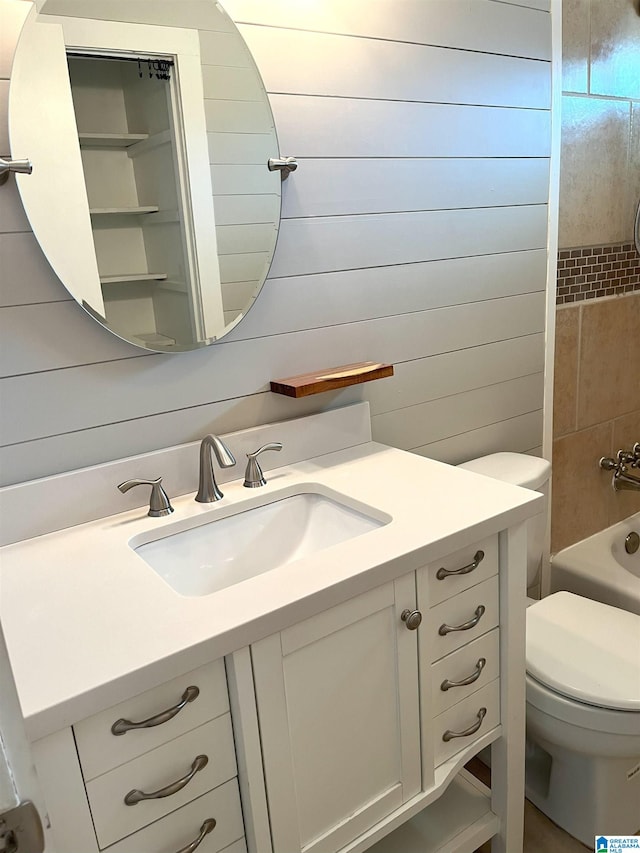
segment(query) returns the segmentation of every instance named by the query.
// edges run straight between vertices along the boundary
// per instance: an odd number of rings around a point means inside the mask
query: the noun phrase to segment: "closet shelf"
[[[134,333],[131,335],[131,339],[141,341],[143,345],[148,344],[155,346],[175,346],[177,341],[173,338],[157,332],[149,332],[147,333]]]
[[[131,282],[158,281],[162,281],[167,280],[168,276],[166,273],[131,273],[127,274],[123,273],[118,275],[101,276],[100,279],[101,284],[111,284]]]
[[[143,139],[131,146],[131,149],[128,153],[130,158],[134,158],[144,154],[162,145],[172,144],[173,138],[171,130],[168,129],[148,135]]]
[[[90,214],[98,216],[107,215],[137,215],[155,213],[159,211],[159,206],[140,206],[138,207],[124,207],[102,208],[90,208]]]
[[[80,133],[78,134],[81,147],[88,148],[127,148],[135,144],[147,140],[150,134],[142,133]]]

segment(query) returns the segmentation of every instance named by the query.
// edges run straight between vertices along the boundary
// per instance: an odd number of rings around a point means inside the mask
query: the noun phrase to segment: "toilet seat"
[[[533,683],[537,682],[553,694],[566,697],[574,703],[610,711],[625,712],[640,712],[640,616],[566,592],[558,592],[527,608],[527,672]],[[528,692],[543,693],[532,688]],[[548,696],[543,704],[549,705]]]
[[[578,741],[572,746],[579,750],[592,749],[596,746],[593,736],[600,735],[630,738],[635,747],[630,750],[637,754],[640,735],[640,712],[623,711],[586,704],[558,693],[527,674],[526,683],[527,721],[532,708],[564,725],[567,733],[562,740],[568,741],[571,735],[577,737]],[[590,731],[588,748],[584,741],[583,730]],[[607,740],[607,751],[603,754],[615,755]],[[625,744],[626,753],[630,751]]]

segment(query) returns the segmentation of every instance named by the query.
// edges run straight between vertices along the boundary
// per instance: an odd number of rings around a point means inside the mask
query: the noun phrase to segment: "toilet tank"
[[[548,489],[551,472],[551,462],[541,458],[512,452],[502,452],[485,456],[462,463],[459,467],[505,482],[542,493],[545,497],[542,511],[527,522],[528,555],[527,568],[527,588],[532,587],[538,578],[544,547],[548,505]]]

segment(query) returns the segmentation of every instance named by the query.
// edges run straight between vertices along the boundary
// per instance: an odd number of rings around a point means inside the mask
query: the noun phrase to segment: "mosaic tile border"
[[[557,286],[556,305],[565,304],[640,290],[640,257],[633,243],[583,248],[562,249],[558,253]]]

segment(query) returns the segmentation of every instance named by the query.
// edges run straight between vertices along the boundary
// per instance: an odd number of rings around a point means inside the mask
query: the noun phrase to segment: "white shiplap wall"
[[[283,221],[272,271],[253,310],[219,346],[180,355],[146,354],[110,335],[81,312],[49,269],[24,218],[13,181],[0,189],[0,335],[2,360],[0,427],[2,484],[9,484],[200,438],[207,431],[223,432],[367,399],[371,404],[375,439],[452,462],[500,449],[531,451],[541,446],[550,114],[551,25],[548,2],[508,3],[497,0],[331,0],[298,3],[226,0],[225,8],[234,17],[255,56],[270,95],[283,154],[297,155],[301,165],[283,186]],[[297,402],[267,392],[269,379],[360,360],[395,362],[396,377]],[[0,68],[0,150],[8,150],[5,121],[9,47],[5,45],[5,61]]]

